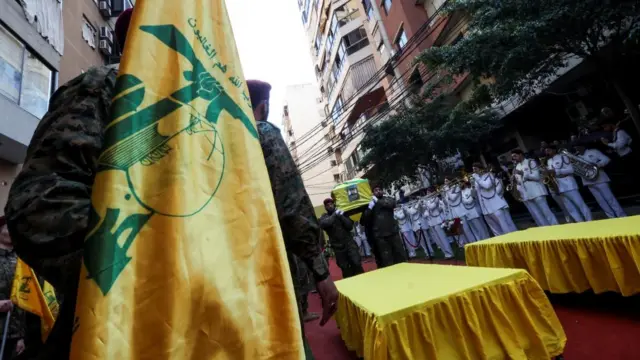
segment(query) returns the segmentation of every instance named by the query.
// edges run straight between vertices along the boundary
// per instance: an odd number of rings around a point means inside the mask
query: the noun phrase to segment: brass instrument
[[[523,202],[522,194],[520,192],[517,187],[517,181],[516,176],[517,175],[513,174],[510,178],[510,183],[506,186],[506,190],[510,193],[515,200],[519,202]]]
[[[571,163],[573,167],[574,173],[587,180],[593,180],[597,178],[599,173],[599,168],[595,165],[563,149],[559,153],[567,157]]]
[[[559,185],[556,177],[555,172],[548,169],[546,164],[547,164],[546,158],[540,158],[540,169],[542,177],[543,178],[542,183],[547,186],[552,192],[557,194],[559,190]]]

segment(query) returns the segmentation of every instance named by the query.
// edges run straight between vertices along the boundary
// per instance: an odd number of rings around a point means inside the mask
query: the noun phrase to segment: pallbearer
[[[578,186],[573,174],[574,172],[573,167],[568,157],[557,152],[557,146],[552,144],[547,144],[545,150],[548,158],[547,163],[547,168],[554,174],[558,187],[558,193],[561,197],[567,209],[571,215],[574,221],[579,222],[588,221],[592,220],[592,215],[590,210],[584,201],[578,190]]]
[[[522,200],[538,226],[558,225],[557,219],[549,207],[547,200],[548,191],[542,181],[541,174],[539,166],[535,160],[525,158],[523,150],[515,149],[511,153],[512,160],[515,166],[513,173],[517,189],[521,195]]]
[[[320,227],[328,234],[331,247],[334,251],[337,265],[339,266],[342,272],[343,278],[346,278],[360,274],[364,272],[361,264],[361,260],[358,247],[353,237],[352,233],[354,222],[347,216],[345,216],[343,211],[335,207],[333,199],[329,198],[324,200],[324,206],[327,212],[319,220]]]
[[[590,191],[602,209],[609,218],[623,217],[626,216],[624,211],[613,194],[609,185],[610,180],[603,168],[610,163],[610,158],[596,149],[586,149],[584,145],[578,143],[574,145],[577,156],[590,164],[597,166],[598,170],[598,174],[596,178],[590,180],[582,177],[582,182]]]

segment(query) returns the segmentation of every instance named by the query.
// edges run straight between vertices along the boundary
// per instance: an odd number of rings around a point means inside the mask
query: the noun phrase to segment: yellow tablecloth
[[[590,289],[597,293],[613,291],[629,296],[640,292],[640,216],[545,227],[538,227],[516,232],[465,246],[466,264],[473,266],[526,269],[538,282],[542,288],[553,293],[583,292]]]
[[[336,319],[343,338],[348,348],[367,360],[408,359],[415,360],[430,359],[457,360],[508,359],[547,360],[562,353],[566,342],[564,331],[550,303],[539,285],[523,270],[478,268],[405,263],[367,273],[336,282],[340,294]]]

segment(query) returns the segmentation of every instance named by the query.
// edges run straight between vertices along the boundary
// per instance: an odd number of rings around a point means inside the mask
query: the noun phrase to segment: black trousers
[[[341,249],[334,247],[334,251],[337,265],[339,266],[342,272],[342,277],[346,278],[360,274],[364,272],[361,262],[361,258],[359,253],[359,249],[357,245],[352,238],[345,247]]]
[[[9,337],[6,341],[4,351],[0,356],[0,360],[11,360],[17,345],[18,339],[9,339]]]
[[[376,236],[376,245],[381,258],[379,267],[385,267],[408,261],[407,255],[402,243],[400,236],[396,232],[396,234],[385,236]]]

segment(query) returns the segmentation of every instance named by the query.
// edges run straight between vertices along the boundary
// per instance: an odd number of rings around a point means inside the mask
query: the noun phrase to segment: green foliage
[[[495,83],[489,86],[490,93],[499,101],[515,96],[526,98],[536,93],[553,79],[558,70],[566,66],[570,58],[581,58],[593,62],[606,72],[614,72],[620,59],[637,45],[640,37],[640,3],[636,0],[506,0],[495,1],[478,0],[449,0],[446,12],[462,11],[468,14],[470,20],[468,31],[463,39],[452,46],[434,47],[423,52],[416,60],[432,67],[441,67],[453,74],[470,74],[477,78],[495,78]]]
[[[469,102],[457,103],[450,95],[442,94],[430,99],[431,93],[427,93],[426,97],[415,100],[412,106],[404,106],[399,109],[388,120],[367,129],[361,144],[362,150],[366,153],[359,165],[364,168],[375,166],[375,180],[382,183],[398,185],[411,180],[408,176],[413,176],[418,166],[430,163],[436,157],[444,157],[452,155],[458,150],[463,151],[474,146],[499,125],[498,117],[491,110],[479,110],[481,101],[473,99]]]

